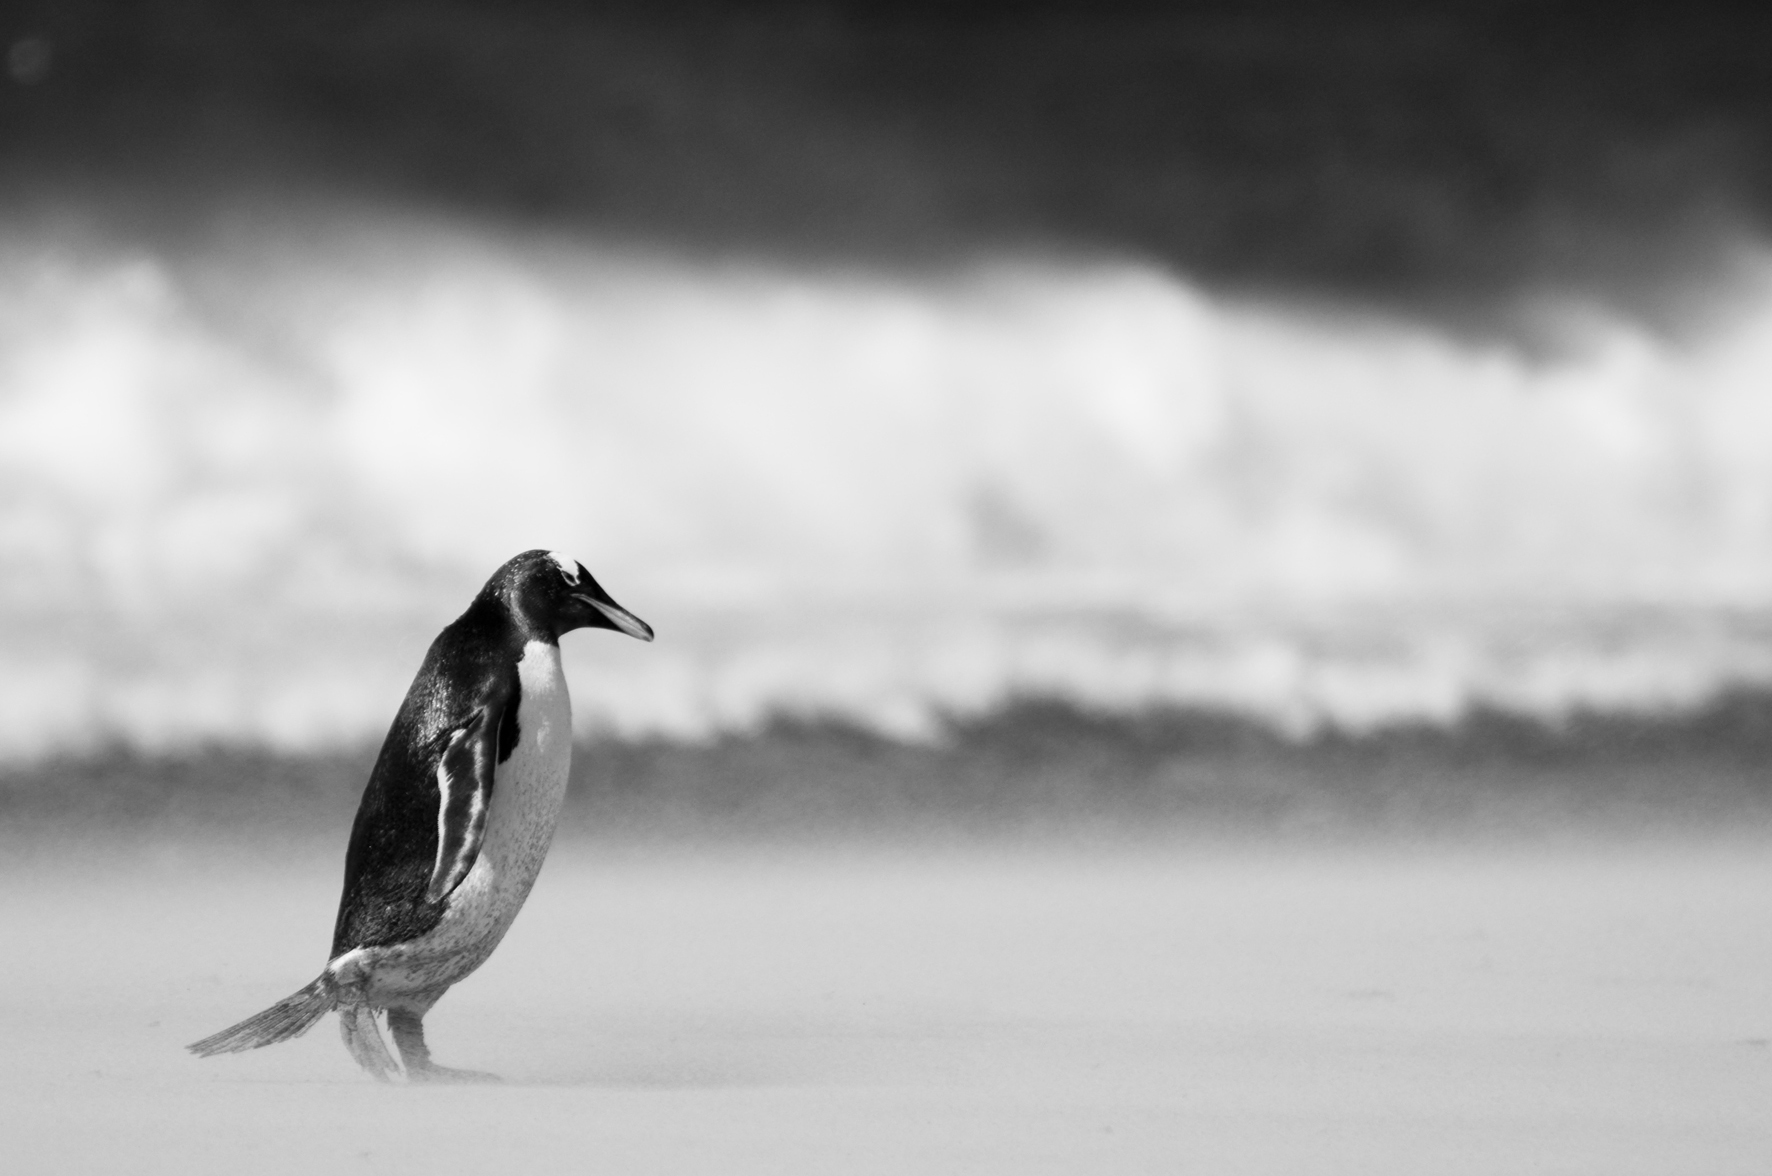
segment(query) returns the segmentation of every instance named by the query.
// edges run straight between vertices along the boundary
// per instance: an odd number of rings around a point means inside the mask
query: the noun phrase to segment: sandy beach
[[[2,1137],[15,1172],[594,1171],[612,1173],[1437,1173],[1763,1173],[1772,1140],[1772,862],[1760,847],[1336,849],[1193,847],[1119,852],[560,849],[500,953],[443,1001],[428,1023],[441,1062],[501,1073],[501,1087],[381,1088],[355,1070],[329,1019],[304,1039],[248,1055],[198,1062],[180,1047],[285,995],[319,970],[334,908],[337,864],[316,850],[206,855],[191,845],[125,853],[15,854],[1,923],[14,950],[0,986],[0,1029],[8,1045]]]

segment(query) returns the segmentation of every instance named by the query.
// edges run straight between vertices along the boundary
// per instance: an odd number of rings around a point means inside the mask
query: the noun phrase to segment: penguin
[[[578,628],[605,628],[650,642],[654,630],[612,599],[582,565],[558,552],[525,550],[497,570],[462,614],[435,638],[394,719],[366,785],[346,852],[343,888],[328,963],[317,979],[267,1010],[187,1047],[200,1058],[257,1048],[299,1036],[336,1009],[344,1043],[358,1065],[380,1082],[400,1072],[377,1030],[376,1014],[384,1009],[408,1082],[497,1081],[494,1076],[434,1064],[424,1041],[423,1018],[449,988],[479,967],[494,951],[525,901],[547,854],[564,798],[571,753],[570,701],[561,666],[559,638]]]

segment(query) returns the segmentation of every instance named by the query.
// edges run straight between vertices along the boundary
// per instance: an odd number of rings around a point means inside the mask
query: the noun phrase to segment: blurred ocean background
[[[1480,3],[1400,16],[1380,6],[1185,9],[1089,19],[1072,10],[796,8],[260,5],[28,5],[12,23],[0,222],[0,750],[15,807],[73,764],[279,761],[365,765],[429,640],[505,557],[533,545],[569,551],[661,633],[656,646],[580,637],[565,646],[582,740],[642,760],[795,737],[971,763],[966,732],[1011,730],[1048,711],[1117,745],[1136,776],[1149,729],[1183,749],[1206,727],[1307,764],[1326,746],[1489,745],[1503,758],[1641,753],[1757,764],[1772,706],[1772,284],[1761,76],[1748,24],[1723,38],[1701,13],[1573,23],[1531,6]],[[1054,748],[1085,808],[1108,802],[1067,743]],[[1756,765],[1730,789],[1766,799]],[[256,770],[217,788],[262,791]]]

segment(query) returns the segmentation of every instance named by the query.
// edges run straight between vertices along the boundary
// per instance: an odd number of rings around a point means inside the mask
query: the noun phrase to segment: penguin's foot
[[[497,1083],[503,1080],[491,1073],[443,1067],[433,1062],[423,1036],[422,1013],[410,1009],[390,1008],[389,1013],[389,1027],[406,1068],[408,1081],[412,1083]]]
[[[407,1064],[407,1080],[412,1083],[465,1084],[493,1084],[502,1083],[502,1078],[493,1073],[446,1067],[427,1061],[422,1065]]]

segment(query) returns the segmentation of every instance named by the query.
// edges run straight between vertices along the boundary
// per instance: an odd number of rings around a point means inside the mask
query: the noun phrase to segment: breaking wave
[[[1649,707],[1697,700],[1728,683],[1772,677],[1772,288],[1767,257],[1745,246],[1732,300],[1689,331],[1669,336],[1605,307],[1545,293],[1510,309],[1516,329],[1473,333],[1345,307],[1209,294],[1170,272],[1134,262],[985,258],[939,270],[843,269],[693,257],[449,221],[334,211],[225,225],[200,242],[157,246],[69,227],[0,236],[0,752],[29,755],[114,739],[152,748],[236,739],[304,749],[363,739],[382,727],[429,638],[497,563],[530,545],[571,550],[661,635],[645,650],[598,635],[566,642],[581,719],[588,727],[692,735],[756,723],[778,710],[839,712],[901,735],[1020,694],[1053,694],[1116,709],[1156,702],[1230,704],[1295,728],[1457,715],[1479,701],[1550,715],[1575,706]]]

